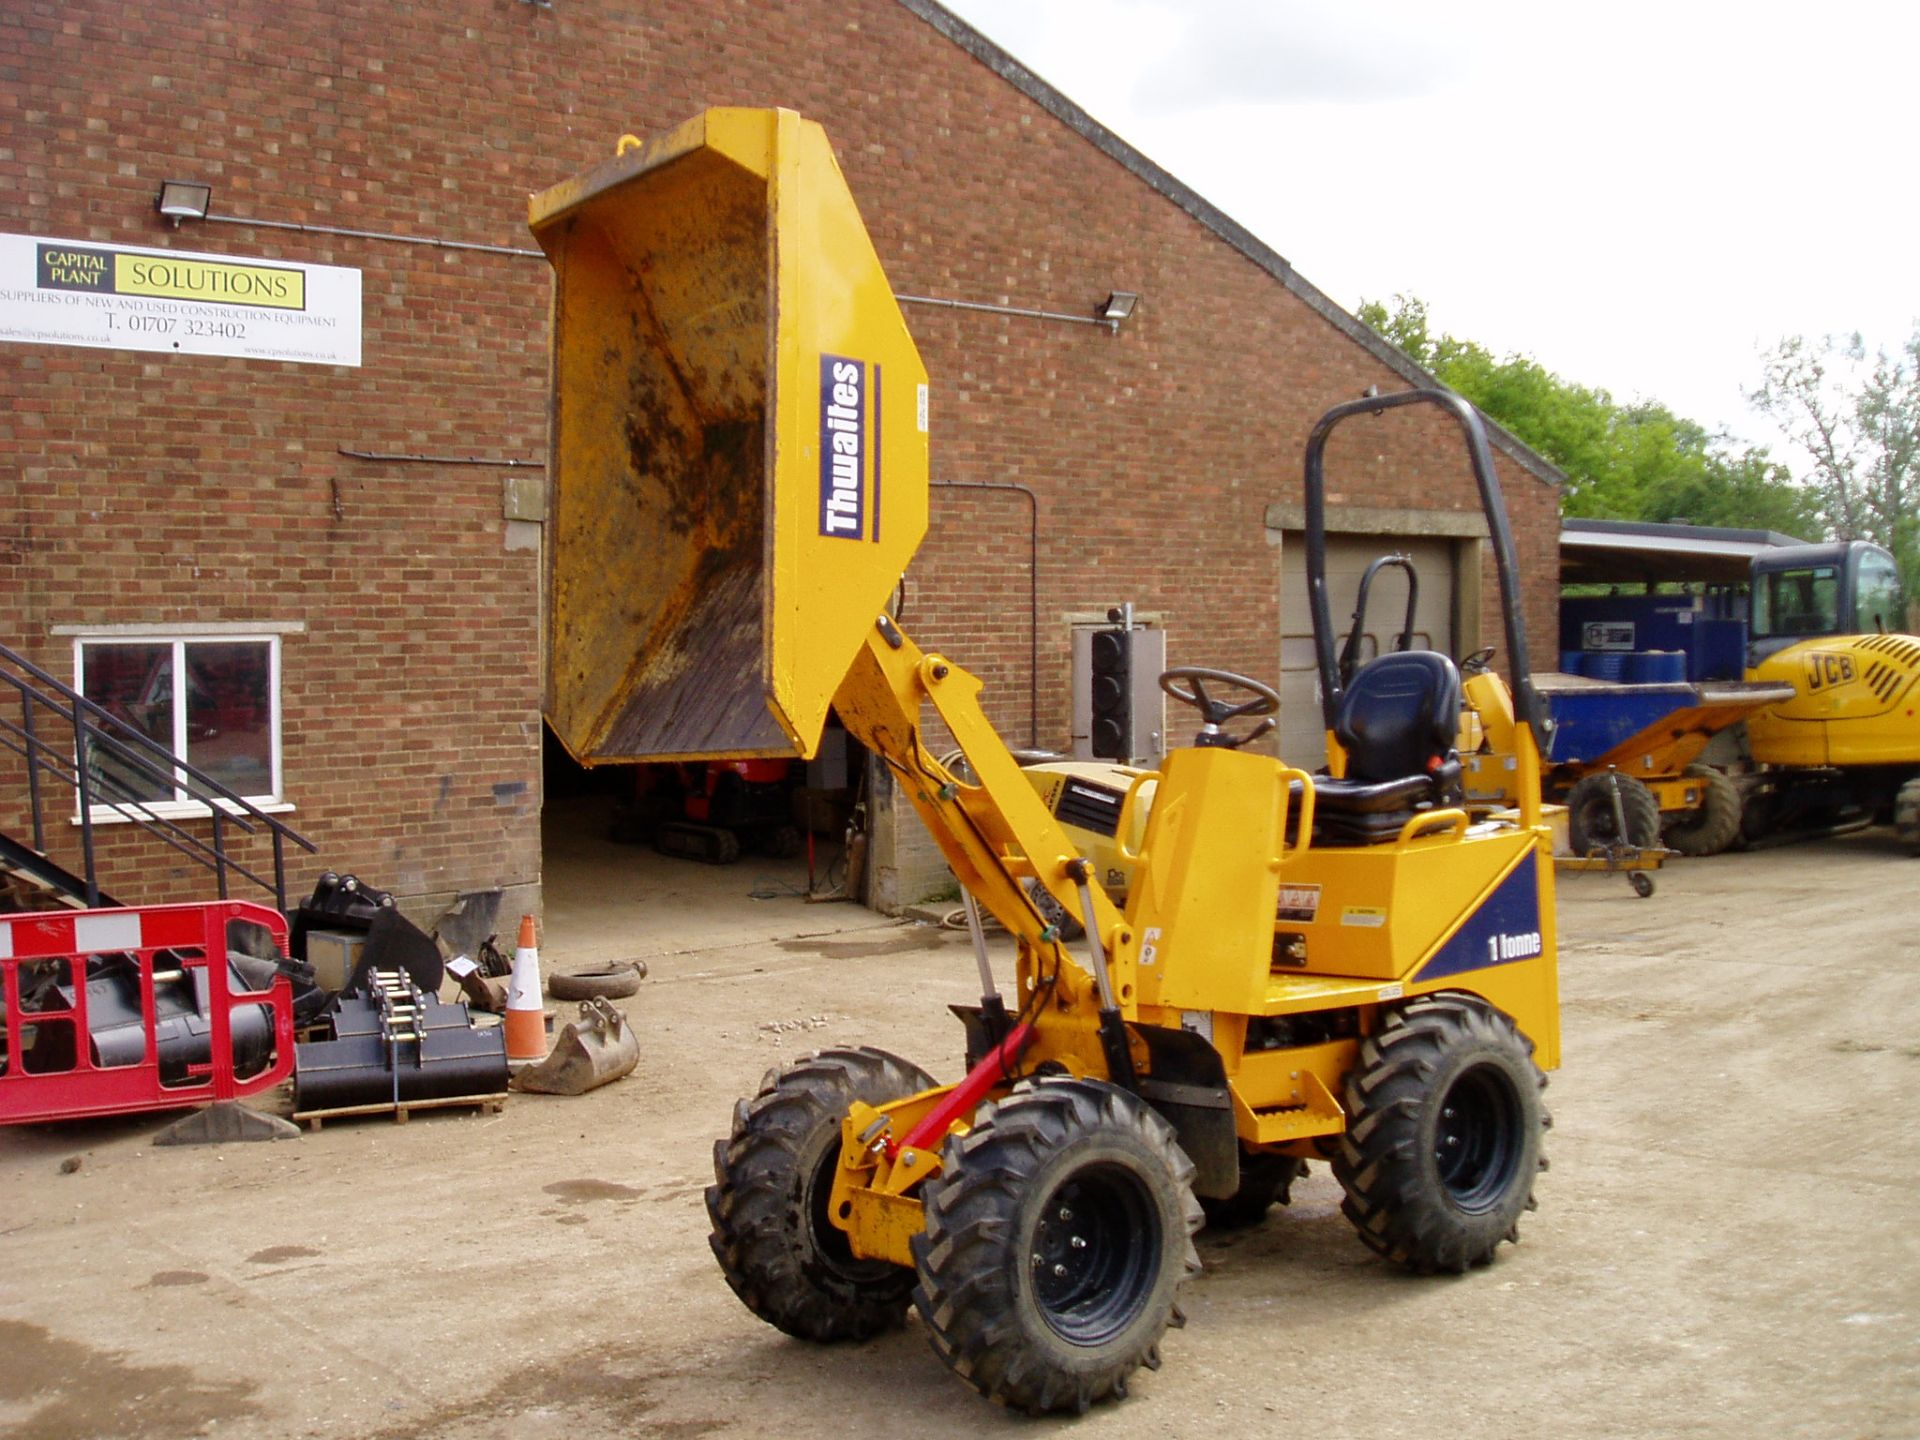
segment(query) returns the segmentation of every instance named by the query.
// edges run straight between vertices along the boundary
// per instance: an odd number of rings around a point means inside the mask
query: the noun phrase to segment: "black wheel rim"
[[[1605,795],[1589,799],[1582,811],[1582,827],[1588,836],[1604,843],[1611,843],[1620,839],[1612,808],[1611,799]]]
[[[837,1138],[825,1148],[816,1162],[801,1203],[809,1225],[809,1236],[816,1261],[832,1274],[857,1283],[871,1281],[894,1272],[896,1267],[883,1260],[861,1260],[854,1255],[847,1234],[834,1225],[830,1217],[830,1202],[841,1146]]]
[[[1494,1210],[1509,1187],[1522,1146],[1519,1102],[1505,1073],[1483,1065],[1469,1070],[1457,1078],[1441,1100],[1434,1140],[1434,1153],[1440,1181],[1455,1205],[1470,1214]]]
[[[1083,1169],[1055,1188],[1044,1200],[1029,1255],[1037,1304],[1049,1327],[1075,1345],[1097,1346],[1115,1337],[1137,1317],[1157,1277],[1162,1239],[1159,1216],[1139,1178],[1115,1164]]]

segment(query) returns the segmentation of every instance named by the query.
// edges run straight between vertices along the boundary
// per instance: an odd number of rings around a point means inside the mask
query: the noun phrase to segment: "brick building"
[[[70,343],[0,339],[0,644],[129,704],[169,672],[193,676],[170,732],[192,758],[218,759],[318,845],[318,865],[358,870],[426,912],[457,891],[507,887],[509,908],[536,908],[540,876],[539,561],[548,271],[525,231],[525,197],[607,156],[619,134],[658,131],[711,104],[788,105],[827,128],[932,376],[933,528],[907,580],[906,626],[984,677],[990,710],[1011,743],[1063,747],[1068,736],[1070,631],[1124,599],[1167,630],[1168,659],[1311,683],[1299,644],[1300,454],[1311,423],[1332,402],[1425,378],[1262,244],[931,1],[665,0],[240,0],[213,8],[137,0],[22,0],[0,12],[0,175],[13,199],[6,234],[101,251],[152,249],[358,280],[358,364]],[[1412,545],[1439,606],[1433,643],[1459,651],[1498,635],[1476,499],[1458,440],[1439,420],[1400,414],[1348,428],[1330,455],[1332,521],[1352,556]],[[1558,494],[1552,469],[1503,435],[1496,438],[1536,637],[1554,635]],[[123,899],[204,894],[202,875],[117,827],[101,832]],[[209,218],[173,226],[155,210],[163,180],[210,185]],[[1115,289],[1141,297],[1118,331],[976,306],[1084,317]],[[880,854],[884,899],[915,900],[912,862]],[[17,766],[0,779],[0,832],[19,827]],[[1290,704],[1290,736],[1313,735],[1310,705]],[[23,304],[10,267],[0,306]]]

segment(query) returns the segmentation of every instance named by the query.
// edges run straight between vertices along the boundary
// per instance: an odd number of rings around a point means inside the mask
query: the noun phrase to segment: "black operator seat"
[[[1453,659],[1434,651],[1404,651],[1379,655],[1358,670],[1343,695],[1335,718],[1334,733],[1347,755],[1346,778],[1315,778],[1315,843],[1334,845],[1366,844],[1395,837],[1406,822],[1420,812],[1462,802],[1461,765],[1455,748],[1461,703],[1461,680]]]

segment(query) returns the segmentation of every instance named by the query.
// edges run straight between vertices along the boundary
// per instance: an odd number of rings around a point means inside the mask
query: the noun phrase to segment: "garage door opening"
[[[1398,553],[1409,557],[1418,580],[1412,646],[1455,656],[1470,637],[1463,633],[1461,587],[1463,574],[1478,592],[1478,541],[1442,538],[1350,533],[1328,535],[1326,544],[1329,611],[1336,629],[1335,652],[1345,644],[1362,579],[1369,565],[1381,556]],[[1288,530],[1282,544],[1281,678],[1280,753],[1287,763],[1312,772],[1326,764],[1326,735],[1308,596],[1305,535]],[[1392,648],[1406,621],[1407,584],[1405,573],[1397,567],[1383,567],[1372,586],[1358,655],[1361,663]]]
[[[776,897],[824,899],[846,891],[847,829],[853,823],[865,752],[831,721],[816,759],[581,766],[543,724],[542,880],[548,905],[585,905],[616,896],[710,893],[718,904]]]

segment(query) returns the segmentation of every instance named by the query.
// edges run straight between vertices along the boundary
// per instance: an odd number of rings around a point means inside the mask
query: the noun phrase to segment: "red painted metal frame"
[[[246,901],[0,916],[0,999],[4,999],[5,1069],[0,1074],[0,1124],[30,1123],[181,1108],[258,1093],[282,1082],[293,1070],[294,1045],[290,983],[280,976],[264,991],[234,991],[227,963],[229,923],[241,920],[267,928],[283,956],[288,946],[287,921],[278,911]],[[88,955],[125,953],[138,962],[145,1040],[142,1060],[130,1065],[96,1066],[91,1056],[85,965]],[[209,981],[210,1063],[192,1067],[187,1084],[161,1083],[154,997],[156,955],[166,956],[162,969],[205,969]],[[235,1073],[230,1018],[236,1006],[262,1004],[271,1011],[274,1031],[274,1058],[260,1073],[240,1079]],[[51,1022],[72,1025],[77,1059],[71,1070],[32,1074],[24,1069],[22,1030]],[[64,960],[75,999],[67,1009],[21,1012],[19,967]]]
[[[890,1159],[907,1149],[924,1149],[938,1144],[957,1118],[971,1113],[985,1095],[1008,1075],[1033,1035],[1032,1022],[1021,1021],[996,1048],[979,1061],[963,1080],[900,1139],[885,1146]]]

